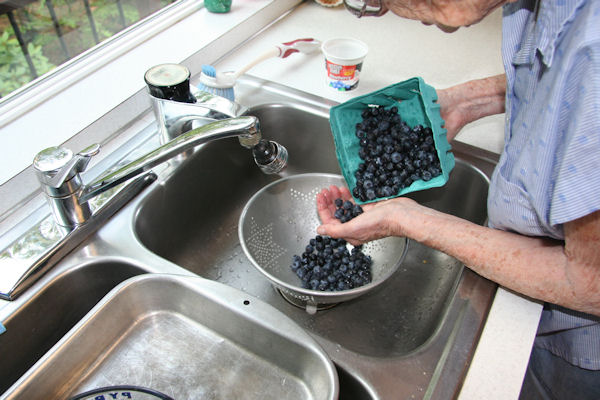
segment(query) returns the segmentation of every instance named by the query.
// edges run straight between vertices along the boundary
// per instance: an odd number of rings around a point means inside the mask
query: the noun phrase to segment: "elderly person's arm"
[[[318,212],[324,224],[317,229],[319,234],[345,238],[355,245],[388,236],[405,236],[455,257],[477,273],[505,287],[528,296],[576,310],[600,316],[600,210],[586,216],[564,224],[565,242],[544,238],[532,237],[484,227],[451,215],[422,206],[408,198],[399,198],[366,205],[364,213],[343,225],[333,217],[331,212],[335,207],[332,203],[335,197],[350,198],[350,192],[333,187],[323,190],[317,197]]]
[[[447,137],[450,142],[464,126],[469,123],[486,116],[503,113],[505,108],[506,79],[505,74],[467,82],[445,89],[437,90],[438,96],[438,102],[441,107],[441,115],[445,122],[445,127],[447,130]]]

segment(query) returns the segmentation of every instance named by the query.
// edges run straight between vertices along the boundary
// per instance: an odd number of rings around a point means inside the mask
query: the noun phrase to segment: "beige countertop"
[[[216,64],[217,70],[237,70],[276,44],[300,38],[312,37],[322,41],[337,37],[353,37],[364,41],[369,47],[357,89],[349,92],[338,92],[326,86],[324,60],[321,52],[309,55],[294,54],[285,59],[275,58],[267,60],[251,69],[248,74],[272,81],[339,102],[343,102],[355,97],[419,75],[431,86],[440,89],[469,80],[503,73],[500,49],[501,41],[501,10],[496,11],[479,24],[448,34],[419,22],[402,19],[390,13],[380,18],[355,18],[342,7],[326,8],[310,1],[304,3]],[[517,399],[525,371],[541,310],[540,304],[500,288],[497,293],[459,398],[463,400],[504,400]],[[502,152],[504,115],[485,118],[466,126],[455,139],[497,153]]]

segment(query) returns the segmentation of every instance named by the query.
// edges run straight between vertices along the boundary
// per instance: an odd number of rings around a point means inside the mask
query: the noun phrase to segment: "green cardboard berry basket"
[[[428,181],[420,180],[416,181],[393,196],[363,202],[355,198],[356,203],[362,204],[400,196],[412,192],[442,186],[447,182],[449,175],[455,164],[454,156],[451,151],[451,147],[446,138],[446,129],[443,128],[444,122],[441,117],[435,89],[424,82],[422,78],[415,77],[368,94],[354,98],[337,106],[332,107],[330,111],[330,124],[335,144],[337,158],[344,177],[351,192],[356,185],[355,172],[362,161],[358,155],[359,141],[355,134],[356,124],[362,121],[361,112],[371,105],[383,106],[387,109],[396,106],[401,117],[408,125],[412,127],[418,124],[432,129],[435,146],[440,163],[442,173]]]

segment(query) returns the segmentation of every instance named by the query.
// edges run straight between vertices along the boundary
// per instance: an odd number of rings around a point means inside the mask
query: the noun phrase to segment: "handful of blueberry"
[[[351,251],[347,249],[347,242],[343,239],[336,239],[325,236],[318,235],[310,240],[301,256],[293,255],[291,268],[302,281],[302,287],[313,290],[328,291],[337,291],[350,289],[362,286],[372,281],[371,271],[372,258],[362,252],[362,245],[353,247]],[[360,206],[339,198],[335,200],[336,210],[334,216],[343,223],[361,214],[363,210]]]
[[[344,223],[359,215],[363,213],[362,206],[355,204],[348,200],[344,201],[340,198],[335,200],[336,210],[334,214],[334,217]]]
[[[356,182],[352,195],[362,201],[369,201],[378,198],[390,197],[419,180],[428,181],[442,173],[439,159],[436,151],[432,129],[418,124],[411,128],[398,114],[398,108],[394,106],[386,110],[383,106],[372,106],[362,111],[362,121],[356,124],[355,134],[359,140],[359,156],[362,161],[355,172]]]

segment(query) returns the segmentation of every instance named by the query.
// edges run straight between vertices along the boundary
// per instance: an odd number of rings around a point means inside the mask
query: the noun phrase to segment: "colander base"
[[[329,309],[335,306],[340,303],[316,304],[310,304],[307,302],[289,295],[282,291],[278,288],[275,288],[278,293],[288,302],[293,305],[306,310],[313,309],[319,311]]]

